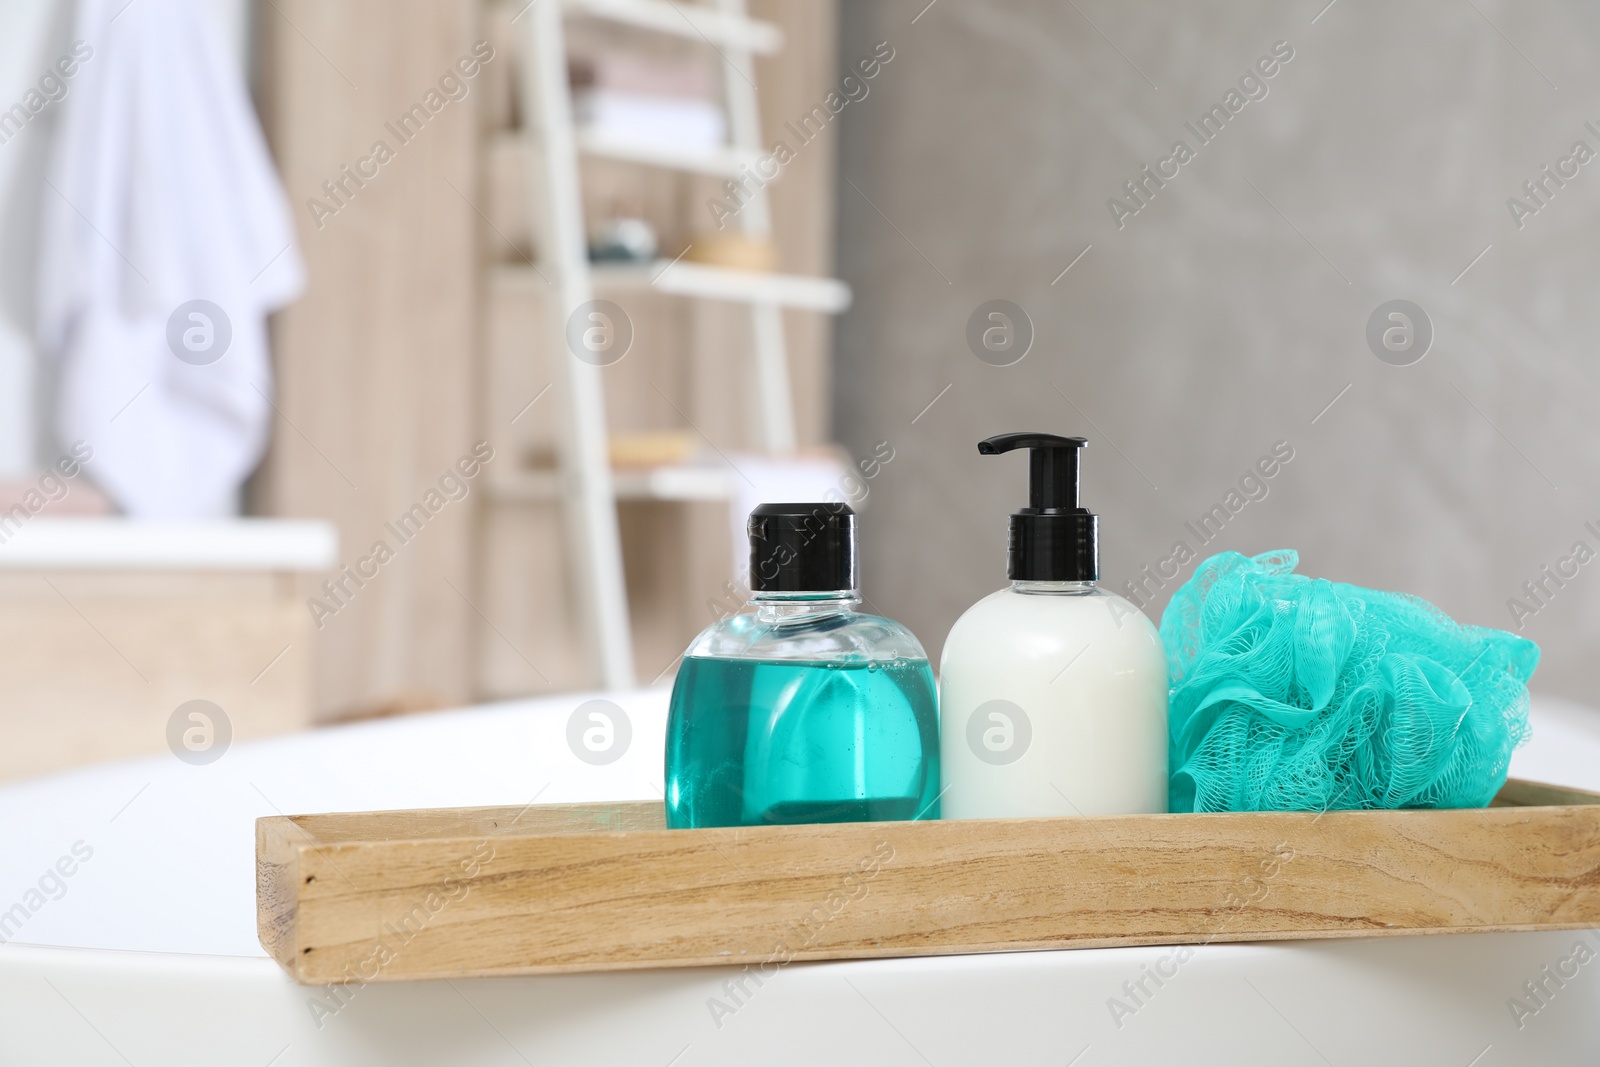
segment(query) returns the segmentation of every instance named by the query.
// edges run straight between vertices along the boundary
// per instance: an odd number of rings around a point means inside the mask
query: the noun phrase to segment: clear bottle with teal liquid
[[[939,750],[936,690],[930,663],[918,640],[898,622],[858,612],[855,513],[845,504],[762,504],[749,517],[752,599],[747,611],[720,621],[699,635],[687,650],[675,682],[668,722],[665,769],[667,826],[677,828],[938,818]]]

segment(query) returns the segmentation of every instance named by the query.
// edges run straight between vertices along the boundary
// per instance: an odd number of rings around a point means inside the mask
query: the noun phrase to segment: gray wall
[[[864,512],[866,593],[875,607],[910,624],[936,658],[950,624],[972,601],[1003,584],[1006,514],[1024,501],[1024,461],[977,456],[976,440],[1001,430],[1038,429],[1086,435],[1084,504],[1101,514],[1102,574],[1113,587],[1193,537],[1184,524],[1211,508],[1280,439],[1295,456],[1201,553],[1298,548],[1304,573],[1419,594],[1462,621],[1513,629],[1507,601],[1581,539],[1600,550],[1597,484],[1600,316],[1600,160],[1584,167],[1518,230],[1505,201],[1582,139],[1600,153],[1600,66],[1600,13],[1584,2],[1459,4],[1350,0],[1272,5],[943,0],[844,4],[841,61],[849,64],[886,39],[896,55],[841,117],[839,268],[857,295],[837,334],[836,434],[860,457],[886,438],[896,457],[873,481]],[[1583,567],[1523,628],[1545,651],[1533,689],[1594,702],[1600,610],[1600,560]],[[969,314],[996,297],[1022,306],[1036,331],[1031,351],[1016,365],[996,367],[976,359],[964,337]],[[1365,340],[1369,315],[1396,297],[1420,304],[1436,331],[1430,352],[1411,366],[1381,363]],[[1281,39],[1295,54],[1209,145],[1186,129]],[[1106,201],[1183,137],[1196,155],[1119,230]],[[1148,608],[1158,619],[1175,581]]]

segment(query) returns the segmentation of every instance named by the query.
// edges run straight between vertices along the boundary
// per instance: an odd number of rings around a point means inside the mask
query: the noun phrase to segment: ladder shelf
[[[524,160],[496,159],[496,164],[520,163],[526,177],[540,253],[538,267],[491,267],[488,283],[497,291],[549,301],[545,340],[560,418],[557,471],[523,471],[493,480],[491,498],[511,503],[558,502],[563,510],[583,626],[594,652],[599,684],[611,690],[636,684],[617,515],[617,500],[728,500],[734,495],[727,472],[714,467],[679,464],[648,468],[614,468],[610,465],[604,399],[605,369],[567,351],[567,319],[599,294],[634,294],[652,291],[684,298],[734,302],[747,308],[751,320],[752,388],[759,449],[778,456],[795,452],[796,436],[782,309],[838,313],[850,304],[850,288],[838,280],[722,267],[676,258],[641,265],[589,262],[580,183],[581,158],[590,157],[718,177],[736,177],[762,153],[753,56],[781,50],[784,35],[777,26],[747,17],[744,0],[560,0],[521,7],[514,16],[524,50],[521,81],[523,130],[490,140],[490,153],[525,155]],[[706,44],[724,61],[723,100],[728,120],[729,144],[715,149],[691,149],[576,130],[569,87],[563,19],[569,15],[600,19]],[[763,187],[746,199],[734,224],[748,237],[770,238],[770,207]]]

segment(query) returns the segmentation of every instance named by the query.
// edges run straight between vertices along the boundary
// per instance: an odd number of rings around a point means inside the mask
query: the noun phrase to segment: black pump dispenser
[[[1029,505],[1010,517],[1008,577],[1015,581],[1093,581],[1098,579],[1097,516],[1079,506],[1079,450],[1087,446],[1086,438],[1021,432],[997,435],[979,442],[978,449],[981,455],[995,455],[1021,448],[1029,448]]]

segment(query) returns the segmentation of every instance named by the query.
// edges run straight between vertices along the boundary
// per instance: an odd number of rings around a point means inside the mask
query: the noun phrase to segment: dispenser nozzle
[[[1011,517],[1008,573],[1014,580],[1089,581],[1098,579],[1097,518],[1079,505],[1079,450],[1087,446],[1086,438],[1024,432],[996,435],[979,442],[980,455],[995,455],[1021,448],[1030,449],[1029,478],[1029,504]]]
[[[1043,433],[1017,432],[993,436],[978,443],[979,453],[985,455],[997,455],[1020,448],[1030,449],[1029,511],[1075,510],[1079,508],[1079,450],[1088,446],[1084,437],[1067,437]]]

